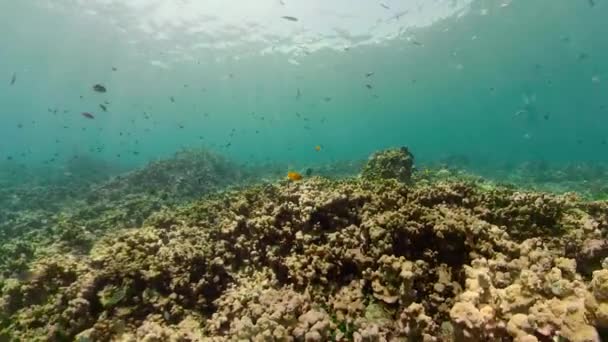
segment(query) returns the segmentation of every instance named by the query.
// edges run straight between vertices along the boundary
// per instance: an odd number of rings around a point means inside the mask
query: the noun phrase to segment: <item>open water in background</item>
[[[296,166],[364,158],[373,151],[392,146],[408,145],[421,163],[458,155],[472,163],[487,166],[541,159],[550,163],[599,162],[608,160],[608,2],[603,0],[397,1],[249,0],[245,1],[113,0],[0,1],[0,167],[61,168],[75,156],[103,160],[120,168],[135,167],[185,148],[207,147],[241,162],[277,162]],[[95,83],[107,88],[105,94],[93,91]],[[94,115],[94,120],[82,116],[83,111]]]

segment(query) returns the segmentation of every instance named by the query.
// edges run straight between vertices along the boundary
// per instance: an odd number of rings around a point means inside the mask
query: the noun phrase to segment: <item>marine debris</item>
[[[156,340],[212,341],[237,340],[336,341],[543,341],[548,340],[599,341],[608,326],[608,260],[601,258],[607,254],[608,202],[586,202],[571,194],[553,195],[448,178],[433,182],[412,183],[413,157],[405,147],[374,154],[363,168],[364,177],[335,181],[314,177],[295,183],[278,182],[218,193],[175,207],[158,208],[137,228],[106,226],[86,253],[52,251],[39,252],[20,275],[1,277],[0,338],[18,340],[108,340],[141,341]],[[117,184],[119,189],[146,177],[141,173]],[[26,245],[31,237],[25,236],[21,239]]]

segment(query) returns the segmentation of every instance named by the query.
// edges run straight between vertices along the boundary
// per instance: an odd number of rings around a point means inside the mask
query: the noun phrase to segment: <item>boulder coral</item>
[[[400,147],[377,152],[371,155],[361,171],[361,176],[366,179],[395,179],[401,182],[407,183],[411,181],[414,163],[414,157],[407,147]]]

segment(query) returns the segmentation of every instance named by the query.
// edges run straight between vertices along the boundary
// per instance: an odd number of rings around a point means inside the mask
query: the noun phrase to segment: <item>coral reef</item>
[[[268,184],[219,193],[181,206],[161,206],[116,214],[120,219],[99,222],[96,214],[58,217],[65,225],[97,223],[99,234],[88,240],[92,247],[78,253],[64,251],[37,253],[18,276],[5,275],[0,282],[0,338],[18,340],[221,341],[225,340],[346,341],[408,340],[413,341],[543,341],[547,340],[598,341],[608,326],[608,261],[604,260],[608,207],[604,202],[585,202],[572,195],[551,195],[457,181],[404,183],[401,175],[411,159],[385,180],[377,176],[338,181],[311,178],[298,183]],[[141,229],[119,229],[126,218],[135,217],[140,210],[152,212],[152,216],[140,215]],[[373,161],[363,173],[377,175],[370,165],[384,165]],[[81,241],[67,233],[62,239]]]
[[[90,247],[103,235],[119,229],[140,227],[143,221],[152,213],[225,188],[229,186],[243,183],[254,178],[255,174],[243,176],[239,167],[217,154],[204,150],[181,151],[171,158],[151,163],[145,167],[97,184],[70,176],[70,182],[50,183],[46,185],[19,185],[0,189],[0,277],[19,277],[27,268],[28,263],[34,258],[59,251],[66,253],[87,253]],[[69,162],[66,168],[81,175],[93,168],[108,170],[106,165],[83,157]],[[92,179],[99,179],[94,174]]]
[[[362,169],[361,174],[362,178],[371,180],[376,179],[395,179],[401,182],[410,182],[414,163],[414,157],[406,147],[401,147],[377,152],[371,155],[369,159]]]

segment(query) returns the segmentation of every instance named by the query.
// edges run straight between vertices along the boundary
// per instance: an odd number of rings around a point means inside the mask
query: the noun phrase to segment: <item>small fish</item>
[[[309,177],[312,175],[313,171],[313,169],[311,168],[307,168],[305,172],[305,175]]]
[[[289,21],[296,22],[298,21],[298,18],[291,16],[282,16],[281,18]]]
[[[108,90],[103,85],[99,84],[95,84],[93,87],[93,90],[100,93],[104,93]]]
[[[543,116],[544,119],[548,121],[550,117],[548,116],[550,115],[546,114]]]
[[[578,55],[578,60],[581,61],[586,60],[589,56],[588,54],[583,52]]]
[[[520,110],[516,112],[515,111],[514,116],[516,116],[517,117],[523,114],[527,113],[527,111],[525,110]]]
[[[296,99],[300,99],[301,97],[301,92],[299,87],[297,90]]]
[[[366,87],[371,90],[373,87],[372,85],[368,84],[366,84]]]
[[[112,67],[112,71],[114,71],[114,72],[118,70],[116,67]]]
[[[13,73],[10,83],[11,86],[15,84],[17,77],[16,73]]]
[[[588,0],[588,3],[590,7],[595,7],[596,3],[595,4],[595,0]]]
[[[86,118],[89,119],[95,119],[95,116],[92,114],[88,112],[82,112],[81,115]]]
[[[169,98],[172,103],[175,103],[175,100],[173,96],[170,96]]]
[[[316,145],[314,148],[316,152],[317,150],[317,152],[321,151],[321,146],[320,145]]]
[[[330,97],[325,97],[324,100],[325,102],[329,102],[333,99]]]
[[[107,107],[103,104],[99,104],[99,107],[105,112],[107,112]]]
[[[374,75],[374,72],[369,72],[365,74],[365,77],[369,78],[370,77]]]
[[[423,44],[421,42],[414,40],[413,39],[412,44],[413,44],[417,46],[422,46]]]
[[[303,177],[302,176],[300,173],[293,171],[289,171],[287,174],[287,178],[291,181],[298,181],[302,180]]]
[[[379,3],[381,4],[379,5],[385,9],[389,10],[390,8],[389,6],[383,3]]]

